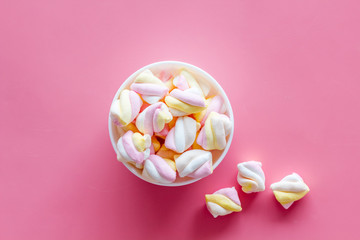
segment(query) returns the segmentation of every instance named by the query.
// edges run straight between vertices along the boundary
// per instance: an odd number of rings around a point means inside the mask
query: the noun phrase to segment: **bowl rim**
[[[121,85],[117,91],[111,103],[111,104],[117,99],[121,92],[138,74],[147,69],[150,69],[157,66],[166,64],[169,65],[179,65],[194,71],[194,72],[198,72],[205,76],[206,80],[210,80],[211,84],[216,86],[218,91],[220,92],[223,98],[228,111],[229,117],[231,121],[232,125],[231,131],[225,147],[219,158],[217,160],[213,165],[213,171],[215,170],[225,157],[230,147],[233,138],[234,130],[234,120],[233,111],[229,100],[226,93],[217,81],[208,73],[202,69],[198,67],[188,63],[179,61],[169,60],[167,61],[161,61],[152,63],[145,66],[139,69],[129,76]],[[137,172],[130,164],[121,161],[127,168],[128,170],[141,179],[149,183],[162,186],[168,186],[172,187],[188,185],[198,181],[205,178],[193,179],[181,182],[167,183],[159,183],[150,181]],[[109,135],[111,143],[116,154],[117,154],[116,141],[113,134],[113,126],[115,126],[112,122],[110,115],[110,111],[109,109],[108,125]]]

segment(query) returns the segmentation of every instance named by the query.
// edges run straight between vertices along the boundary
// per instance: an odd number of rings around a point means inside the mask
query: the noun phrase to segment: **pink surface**
[[[283,239],[358,239],[360,143],[360,103],[359,98],[360,76],[360,5],[358,0],[313,0],[291,1],[287,0],[195,1],[79,1],[58,0],[54,1],[0,1],[0,240],[35,239],[194,239]],[[152,185],[138,179],[117,161],[108,136],[107,121],[111,101],[117,89],[129,75],[144,65],[161,60],[180,60],[196,65],[213,75],[225,89],[233,106],[236,121],[234,139],[227,157],[211,176],[190,186],[168,188]],[[204,195],[225,187],[236,186],[237,162],[247,160],[261,160],[267,179],[265,192],[251,195],[239,194],[244,211],[215,219],[206,211]],[[310,194],[286,211],[275,200],[269,188],[270,183],[277,181],[294,171],[299,173],[311,188]]]

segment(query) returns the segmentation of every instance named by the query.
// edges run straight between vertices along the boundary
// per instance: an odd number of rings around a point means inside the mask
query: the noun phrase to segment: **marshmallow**
[[[148,107],[141,112],[138,116],[136,120],[136,126],[141,133],[148,134],[152,136],[154,132],[157,133],[161,132],[165,127],[165,124],[171,121],[173,117],[169,111],[167,106],[163,103],[162,102],[158,102],[158,103],[153,104]]]
[[[142,168],[142,163],[143,165],[144,160],[148,158],[150,154],[151,139],[150,135],[146,134],[143,136],[139,133],[133,133],[130,129],[118,140],[117,145],[118,155],[117,157],[119,161],[128,162],[135,165],[138,168]]]
[[[169,90],[170,92],[174,87],[173,83],[172,79],[173,81],[173,76],[170,72],[166,71],[162,71],[158,74],[158,78],[162,81],[163,81],[165,85]]]
[[[217,113],[215,112],[211,112],[208,117],[203,127],[200,131],[196,141],[201,146],[206,150],[215,150],[213,149],[221,150],[225,148],[227,142],[226,137],[230,134],[232,127],[231,120],[226,115]]]
[[[167,71],[163,71],[165,70],[161,71],[159,71],[161,72],[157,74],[157,76],[161,81],[166,82],[171,81],[173,78],[173,76],[171,72]]]
[[[136,126],[133,122],[129,123],[128,125],[124,126],[118,126],[120,125],[116,126],[116,127],[119,134],[122,135],[126,132],[130,130],[134,132],[139,132]]]
[[[176,89],[172,90],[169,95],[165,98],[165,102],[168,106],[170,111],[173,115],[174,116],[180,116],[191,115],[189,114],[200,112],[204,110],[206,106],[204,97],[202,95],[199,89],[195,88],[191,88],[184,90]]]
[[[122,135],[128,131],[130,130],[134,132],[135,134],[135,132],[139,132],[139,131],[136,126],[135,123],[135,121],[132,122],[127,125],[122,127],[118,126],[117,125],[117,129],[120,134],[121,135]]]
[[[163,159],[162,157],[155,155],[150,155],[148,159],[145,160],[144,167],[142,174],[143,177],[153,182],[162,183],[171,183],[175,181],[176,177],[176,167],[174,161],[173,161],[169,159]]]
[[[216,96],[208,99],[206,99],[206,109],[198,113],[195,113],[194,116],[195,119],[203,125],[204,125],[205,122],[207,118],[211,112],[216,112],[222,114],[226,112],[226,109],[223,98],[219,95]]]
[[[152,144],[154,151],[155,152],[151,154],[153,154],[160,150],[161,145],[158,139],[154,136],[152,136],[151,139]]]
[[[129,90],[125,89],[120,93],[120,97],[113,102],[110,109],[110,117],[114,123],[115,124],[119,126],[126,126],[136,118],[140,111],[140,109],[143,103],[140,97],[136,92]]]
[[[195,140],[192,146],[191,145],[191,149],[198,149],[205,150],[195,141],[197,140]],[[197,132],[196,137],[196,139],[197,139],[199,132]]]
[[[159,132],[156,132],[155,135],[160,138],[165,139],[167,135],[168,134],[170,129],[169,128],[168,124],[165,124],[163,129]]]
[[[152,104],[157,102],[165,96],[168,91],[169,90],[167,86],[149,70],[147,69],[138,75],[132,84],[131,83],[130,89],[140,94],[145,102]]]
[[[302,199],[310,190],[308,186],[304,183],[303,179],[296,173],[292,173],[292,174],[285,177],[279,182],[278,182],[271,184],[270,188],[272,189],[275,196],[278,202],[286,209],[288,209],[294,202],[295,201]]]
[[[183,75],[180,75],[176,76],[173,80],[173,85],[179,89],[181,90],[185,90],[189,88],[190,88],[184,76]]]
[[[206,83],[202,81],[198,81],[194,78],[192,74],[185,70],[182,70],[179,75],[174,78],[173,81],[173,85],[178,88],[182,90],[185,90],[189,88],[194,88],[199,89],[202,95],[202,96],[206,97],[209,94],[210,90],[211,87]]]
[[[179,117],[176,122],[176,126],[171,129],[166,137],[165,141],[165,145],[167,148],[172,150],[178,153],[181,153],[188,149],[194,143],[196,135],[197,132],[200,127],[200,124],[196,122],[193,118],[187,117]]]
[[[254,161],[249,161],[247,162],[240,163],[236,166],[238,167],[238,172],[237,179],[238,183],[242,186],[242,190],[246,193],[250,193],[264,191],[265,189],[265,177],[264,173],[262,169],[262,165],[260,162]]]
[[[206,194],[205,197],[207,207],[209,211],[213,216],[215,218],[219,216],[222,216],[227,215],[233,212],[238,212],[242,211],[240,199],[239,200],[238,194],[234,186],[231,188],[224,188],[217,191],[212,194]]]
[[[174,127],[176,123],[177,119],[177,117],[173,117],[172,122],[171,120],[168,124],[168,126],[170,129]]]
[[[163,144],[157,152],[157,155],[162,157],[165,158],[170,159],[174,159],[174,157],[176,154],[177,153],[165,147],[165,144]]]
[[[201,150],[195,149],[197,150],[189,150],[183,153],[178,157],[175,159],[176,167],[178,171],[180,177],[184,177],[186,176],[194,178],[201,178],[205,177],[209,175],[213,172],[212,163],[212,153],[207,151]]]

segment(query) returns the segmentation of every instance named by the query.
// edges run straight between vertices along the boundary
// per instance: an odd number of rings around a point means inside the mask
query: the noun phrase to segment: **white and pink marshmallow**
[[[151,138],[149,134],[142,135],[137,132],[135,133],[129,130],[117,141],[118,160],[121,161],[130,163],[134,165],[138,168],[142,168],[144,160],[145,160],[150,156]]]
[[[205,99],[202,95],[201,91],[199,89],[195,88],[191,88],[183,90],[178,89],[176,88],[176,89],[172,90],[169,95],[165,97],[165,102],[169,108],[169,109],[173,116],[184,116],[203,111],[206,107]]]
[[[200,124],[190,117],[179,117],[176,121],[175,125],[168,133],[165,140],[165,144],[166,148],[170,149],[178,153],[181,153],[189,149],[194,142],[196,137],[196,134],[200,127]]]
[[[145,102],[152,104],[157,102],[165,96],[169,90],[167,86],[149,70],[147,69],[141,73],[137,76],[132,84],[131,83],[130,89],[140,94]]]
[[[181,90],[185,90],[190,88],[194,88],[198,89],[203,97],[207,97],[207,96],[209,93],[211,88],[210,85],[203,81],[198,81],[191,73],[186,70],[182,70],[173,80],[173,85],[179,89]]]
[[[147,179],[151,182],[163,183],[164,184],[171,183],[175,181],[176,179],[176,169],[175,162],[169,159],[165,159],[159,156],[155,155],[150,155],[145,161],[143,170],[142,175],[145,179]]]
[[[166,131],[166,126],[165,124],[169,123],[173,118],[172,114],[169,111],[168,107],[162,102],[159,102],[152,104],[143,110],[138,116],[136,120],[136,126],[140,132],[144,134],[148,134],[151,136],[155,133],[159,133],[165,129]]]
[[[178,171],[180,177],[202,178],[207,176],[211,174],[213,172],[212,161],[212,154],[211,152],[202,150],[195,149],[193,150],[189,150],[183,153],[178,157],[175,159],[176,167]]]

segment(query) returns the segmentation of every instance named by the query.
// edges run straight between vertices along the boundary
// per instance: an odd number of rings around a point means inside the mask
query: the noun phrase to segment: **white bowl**
[[[119,97],[120,93],[123,89],[128,88],[138,74],[147,69],[149,69],[153,72],[156,73],[162,70],[174,71],[185,68],[195,76],[198,81],[205,81],[211,85],[212,89],[210,93],[220,94],[224,100],[225,105],[227,110],[225,114],[228,115],[232,123],[232,128],[231,132],[227,138],[227,142],[226,146],[224,150],[212,150],[213,160],[213,169],[215,170],[218,165],[219,165],[226,155],[228,151],[232,141],[234,130],[234,120],[232,108],[228,98],[226,94],[222,88],[216,80],[209,74],[203,70],[193,65],[187,63],[176,61],[161,61],[146,66],[138,70],[129,77],[120,87],[113,98],[113,102]],[[134,175],[135,175],[143,180],[157,185],[168,186],[178,186],[187,185],[195,182],[201,179],[193,179],[189,177],[182,178],[178,177],[175,182],[166,184],[160,183],[152,182],[142,177],[141,170],[137,168],[130,164],[122,162]],[[109,117],[108,122],[110,139],[115,152],[117,154],[116,144],[118,140],[122,134],[121,129],[116,126],[111,120],[109,112]]]

